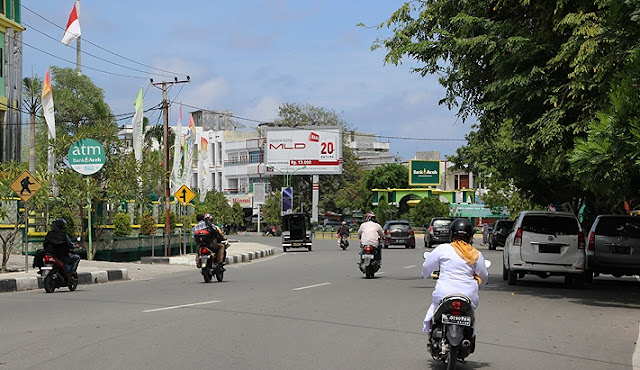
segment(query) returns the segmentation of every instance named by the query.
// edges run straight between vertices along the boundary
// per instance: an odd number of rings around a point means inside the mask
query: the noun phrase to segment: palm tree
[[[36,167],[35,144],[35,128],[36,114],[41,108],[41,96],[43,85],[43,80],[36,76],[30,78],[26,76],[23,80],[22,88],[23,104],[24,109],[30,114],[30,128],[29,151],[29,170],[31,173],[35,173]]]

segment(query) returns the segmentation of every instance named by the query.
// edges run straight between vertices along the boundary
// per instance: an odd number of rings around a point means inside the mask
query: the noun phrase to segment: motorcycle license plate
[[[53,267],[51,266],[44,266],[39,269],[43,270],[52,270]]]
[[[465,326],[471,326],[471,317],[469,316],[454,315],[448,314],[443,314],[442,317],[442,322],[443,324],[447,324]]]
[[[371,260],[375,257],[374,256],[369,254],[365,254],[362,256],[363,260],[368,261],[366,260]]]
[[[202,262],[206,262],[209,258],[210,256],[208,255],[204,256],[204,255],[200,257],[200,261]]]

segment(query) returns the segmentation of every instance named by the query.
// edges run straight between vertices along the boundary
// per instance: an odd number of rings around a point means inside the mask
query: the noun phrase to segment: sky
[[[471,130],[472,121],[464,122],[438,102],[446,92],[434,76],[423,77],[410,71],[417,62],[407,59],[400,65],[384,64],[385,49],[370,50],[376,39],[391,35],[391,30],[375,28],[403,4],[403,0],[249,0],[227,1],[195,0],[180,1],[150,0],[121,1],[81,0],[80,7],[82,72],[104,91],[106,101],[117,118],[134,112],[133,103],[140,88],[144,91],[144,109],[150,108],[162,102],[162,91],[150,84],[150,77],[156,82],[191,79],[189,83],[173,85],[167,92],[172,103],[169,125],[177,124],[179,102],[183,103],[183,123],[188,122],[188,113],[199,109],[232,111],[236,122],[249,130],[262,122],[269,122],[277,117],[278,109],[284,103],[308,104],[336,112],[354,130],[375,134],[379,141],[390,142],[390,152],[405,160],[413,159],[416,151],[439,151],[443,160],[466,142],[463,137]],[[76,68],[76,41],[65,47],[61,41],[74,0],[22,0],[23,48],[23,76],[44,76],[49,66]],[[160,112],[156,110],[144,114],[155,125],[163,122]],[[119,120],[120,125],[129,124],[131,119]],[[369,27],[357,27],[361,23]]]

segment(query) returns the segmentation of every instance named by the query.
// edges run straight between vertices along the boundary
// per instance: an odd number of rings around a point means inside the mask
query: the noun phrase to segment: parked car
[[[385,235],[384,244],[384,248],[387,248],[391,245],[403,245],[407,248],[415,248],[415,238],[414,231],[411,227],[409,221],[405,220],[391,220],[386,222],[383,227],[383,231]]]
[[[566,286],[583,287],[585,280],[585,239],[579,222],[576,216],[571,213],[548,211],[524,211],[519,214],[514,223],[513,229],[506,239],[503,255],[503,279],[508,281],[509,286],[516,284],[518,278],[522,278],[527,274],[532,274],[544,278],[551,276],[564,276]]]
[[[435,244],[439,244],[446,243],[450,242],[449,227],[455,218],[439,217],[432,218],[426,231],[424,237],[425,247],[431,248]]]
[[[488,245],[489,250],[495,250],[499,246],[504,247],[507,236],[511,230],[514,223],[514,220],[497,220],[493,225],[492,230],[489,236]]]
[[[595,220],[588,235],[586,275],[587,282],[591,282],[593,277],[603,273],[619,277],[626,275],[640,275],[640,217],[625,215],[599,215]]]

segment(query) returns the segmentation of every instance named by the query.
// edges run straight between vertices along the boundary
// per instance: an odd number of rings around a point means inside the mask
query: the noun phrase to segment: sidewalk
[[[143,257],[142,261],[132,262],[114,262],[81,260],[78,267],[78,284],[87,284],[104,283],[117,280],[136,280],[147,279],[180,271],[195,270],[195,254],[167,257]],[[25,273],[25,256],[18,254],[11,254],[7,266],[9,273],[0,273],[0,293],[39,289],[43,288],[41,276],[37,274],[38,269],[32,267],[33,256],[28,256],[28,271]],[[230,245],[227,251],[226,264],[232,264],[246,262],[256,259],[274,255],[274,248],[256,243],[230,241]]]

